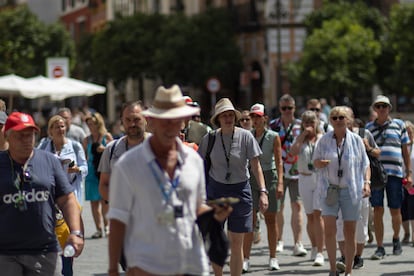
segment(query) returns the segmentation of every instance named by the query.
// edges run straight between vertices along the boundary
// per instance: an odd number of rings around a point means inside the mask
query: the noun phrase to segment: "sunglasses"
[[[14,182],[14,186],[16,187],[19,192],[18,195],[15,200],[15,208],[22,212],[27,211],[27,204],[24,196],[22,191],[23,189],[23,183],[30,183],[32,179],[31,174],[29,170],[24,170],[22,173],[22,177],[18,174]]]
[[[386,103],[382,104],[376,104],[373,106],[377,109],[383,108],[384,109],[388,107],[388,104],[384,104]]]
[[[285,106],[281,107],[281,110],[285,111],[288,110],[293,110],[294,107],[292,106]]]
[[[311,108],[308,110],[316,112],[320,112],[320,109],[318,108]]]
[[[339,118],[340,121],[344,120],[345,116],[341,116],[343,115],[339,116],[333,116],[330,118],[334,121],[338,120]]]
[[[239,120],[242,122],[246,122],[250,121],[250,118],[243,118]]]

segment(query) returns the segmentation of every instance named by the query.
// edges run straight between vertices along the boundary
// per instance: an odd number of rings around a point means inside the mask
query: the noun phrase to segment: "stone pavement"
[[[324,267],[313,267],[312,262],[309,257],[310,251],[306,257],[298,257],[292,256],[292,250],[293,244],[290,226],[290,214],[288,206],[285,207],[285,226],[284,230],[285,248],[284,252],[278,254],[279,263],[281,268],[279,271],[270,271],[267,269],[268,263],[268,255],[267,242],[263,239],[266,235],[264,222],[261,221],[262,234],[262,241],[258,244],[253,246],[251,260],[251,272],[244,275],[306,275],[328,275],[329,266],[326,251],[324,254],[326,258]],[[405,275],[414,275],[414,248],[410,245],[403,245],[404,252],[399,256],[393,256],[391,242],[392,238],[390,217],[387,209],[385,212],[385,248],[387,255],[383,260],[373,261],[369,259],[376,249],[375,244],[368,244],[363,254],[364,262],[364,268],[357,270],[353,270],[353,276],[362,275],[388,276]],[[94,240],[89,238],[95,231],[90,208],[89,202],[85,202],[83,214],[86,235],[85,248],[82,255],[74,261],[74,276],[87,276],[91,275],[100,276],[107,275],[108,263],[107,239],[105,238]],[[310,250],[310,243],[304,226],[303,233],[303,242],[308,251]],[[225,266],[224,275],[230,275],[228,266]],[[403,235],[402,228],[399,236]],[[307,222],[305,216],[303,221]]]

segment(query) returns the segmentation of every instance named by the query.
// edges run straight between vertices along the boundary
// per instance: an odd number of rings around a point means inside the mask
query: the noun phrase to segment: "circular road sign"
[[[207,88],[210,93],[217,93],[221,88],[221,84],[219,80],[217,78],[213,77],[207,80]]]

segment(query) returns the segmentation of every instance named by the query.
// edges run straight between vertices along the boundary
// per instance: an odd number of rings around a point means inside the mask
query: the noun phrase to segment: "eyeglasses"
[[[295,107],[291,106],[285,106],[281,107],[281,110],[286,111],[287,110],[291,110]]]
[[[384,109],[388,107],[388,104],[382,103],[384,104],[376,104],[373,106],[377,109],[383,108]]]
[[[250,121],[250,118],[241,118],[240,121],[242,122],[246,122]]]
[[[320,112],[320,109],[318,108],[311,108],[308,110],[316,112]]]
[[[334,121],[338,120],[339,118],[340,121],[344,120],[345,116],[341,116],[343,115],[339,116],[333,116],[330,118]]]

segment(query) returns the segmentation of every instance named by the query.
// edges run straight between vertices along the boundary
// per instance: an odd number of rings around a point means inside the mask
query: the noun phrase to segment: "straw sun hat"
[[[230,99],[226,98],[222,98],[216,103],[215,108],[214,114],[211,118],[210,121],[213,125],[218,126],[219,126],[219,124],[217,120],[217,117],[222,113],[226,111],[232,111],[235,113],[236,121],[237,122],[241,117],[241,113],[237,110],[234,107]]]
[[[141,112],[142,115],[149,117],[161,119],[172,119],[188,117],[197,114],[201,108],[187,105],[180,89],[178,85],[174,85],[168,89],[163,86],[161,86],[157,89],[155,97],[151,107],[148,109]]]

